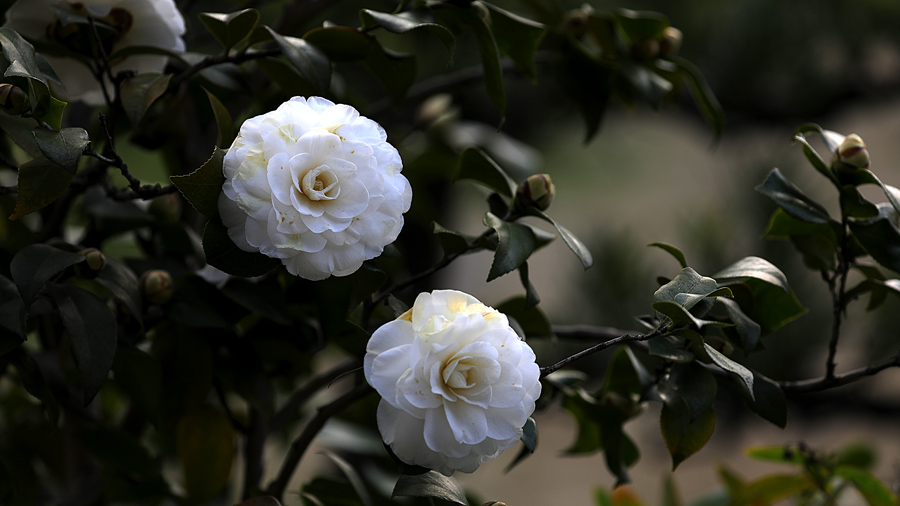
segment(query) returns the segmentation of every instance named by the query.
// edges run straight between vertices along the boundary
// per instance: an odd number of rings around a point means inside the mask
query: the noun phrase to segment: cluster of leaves
[[[796,472],[767,474],[752,480],[747,480],[724,464],[718,468],[718,475],[725,487],[722,491],[698,499],[691,504],[695,506],[747,506],[751,505],[766,506],[782,503],[788,500],[799,506],[823,504],[840,504],[848,491],[855,489],[868,506],[891,506],[897,504],[897,497],[889,487],[872,474],[871,470],[875,462],[875,453],[870,447],[853,443],[835,453],[820,453],[801,443],[781,446],[750,447],[746,451],[746,455],[757,460],[789,465],[796,468]],[[598,506],[644,506],[644,501],[629,486],[621,486],[610,492],[603,488],[596,490],[594,503]],[[661,503],[666,506],[681,506],[683,502],[678,493],[674,482],[670,476],[664,483]]]

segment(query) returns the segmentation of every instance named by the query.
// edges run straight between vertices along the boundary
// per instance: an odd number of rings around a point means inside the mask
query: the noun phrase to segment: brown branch
[[[550,366],[540,368],[540,376],[544,377],[553,372],[577,360],[596,353],[618,344],[630,342],[639,342],[648,340],[666,333],[665,328],[661,328],[647,334],[625,334],[614,337],[610,337],[603,331],[596,334],[600,339],[606,339],[596,345],[570,356]],[[588,326],[581,326],[580,332],[587,332]]]
[[[277,477],[268,487],[266,494],[273,496],[280,500],[303,455],[315,437],[331,417],[337,414],[354,402],[372,391],[371,387],[366,382],[361,382],[348,392],[325,406],[320,407],[298,437],[291,445]]]
[[[846,373],[804,380],[790,381],[783,381],[778,383],[786,393],[803,393],[816,392],[846,385],[867,377],[875,375],[882,371],[891,367],[900,367],[900,353],[898,353],[886,361],[852,370]]]

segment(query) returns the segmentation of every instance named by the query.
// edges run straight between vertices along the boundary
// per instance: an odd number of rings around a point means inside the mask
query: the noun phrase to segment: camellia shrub
[[[585,121],[585,140],[595,137],[609,103],[651,105],[682,101],[700,113],[717,139],[724,127],[723,111],[698,68],[678,54],[683,36],[661,13],[562,7],[551,2],[412,1],[356,6],[314,2],[216,2],[157,0],[16,0],[6,10],[0,35],[3,75],[0,91],[0,206],[4,214],[0,242],[0,504],[142,504],[343,505],[469,503],[451,476],[474,471],[506,450],[518,453],[513,465],[536,453],[535,410],[565,409],[578,423],[572,453],[602,452],[619,488],[599,504],[635,503],[626,487],[640,447],[622,428],[647,403],[661,403],[660,432],[675,467],[705,446],[715,429],[717,391],[742,399],[747,409],[781,428],[787,421],[787,397],[846,385],[900,365],[900,353],[858,370],[839,371],[835,359],[847,306],[864,298],[871,310],[900,293],[900,190],[875,176],[864,140],[805,123],[793,139],[816,172],[833,185],[840,197],[829,207],[814,200],[776,168],[756,189],[776,204],[765,236],[789,239],[831,296],[833,316],[824,376],[803,380],[769,378],[746,364],[770,334],[805,314],[784,273],[771,261],[750,255],[704,276],[675,245],[654,242],[681,265],[663,276],[633,330],[550,324],[528,275],[530,256],[553,240],[562,240],[585,270],[594,262],[586,245],[552,215],[556,189],[549,174],[538,174],[519,156],[529,148],[503,134],[510,76],[553,83]],[[791,478],[749,484],[724,476],[739,504],[767,504],[797,494],[833,502],[839,491],[853,486],[871,506],[895,505],[896,495],[857,461],[825,458],[803,446],[756,450],[756,455],[801,466]],[[434,275],[467,253],[491,253],[486,282],[517,272],[523,294],[507,301],[482,301],[451,286],[435,286]],[[292,479],[315,437],[336,417],[384,442],[378,452],[327,452],[335,466],[300,483]],[[486,210],[476,235],[449,229],[449,187],[464,178],[485,188]],[[551,337],[589,342],[584,350],[552,364],[528,343]],[[583,372],[569,366],[608,349],[607,368]],[[472,121],[463,121],[454,102],[463,96],[477,104]],[[886,200],[872,203],[858,188],[867,184],[881,189]],[[395,483],[389,496],[372,485],[385,475]],[[808,142],[820,136],[824,151]]]

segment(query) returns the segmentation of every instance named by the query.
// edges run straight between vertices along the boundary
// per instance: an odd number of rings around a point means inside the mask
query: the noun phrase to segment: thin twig
[[[886,361],[852,370],[848,372],[841,374],[810,379],[794,381],[783,381],[778,383],[786,393],[802,393],[815,392],[833,388],[849,384],[869,376],[873,376],[886,369],[893,367],[900,367],[900,353],[898,353]]]
[[[279,411],[273,415],[269,424],[269,429],[273,432],[282,428],[285,424],[312,395],[322,388],[327,386],[340,376],[360,367],[359,362],[355,360],[350,360],[339,365],[311,379],[295,392]]]
[[[371,387],[365,382],[361,382],[342,396],[328,404],[319,408],[316,413],[303,430],[296,440],[292,443],[276,479],[269,486],[266,493],[281,500],[285,490],[296,469],[303,455],[315,437],[331,417],[337,414],[354,402],[372,391]]]
[[[276,48],[254,51],[248,51],[231,55],[215,56],[210,56],[187,68],[174,76],[169,83],[168,90],[175,90],[185,81],[202,70],[213,66],[227,63],[238,64],[258,59],[277,56],[281,54],[281,50]]]
[[[663,327],[647,334],[626,334],[610,338],[591,347],[568,357],[550,366],[540,368],[540,376],[544,377],[553,372],[579,359],[596,353],[615,345],[630,342],[634,342],[645,341],[664,334],[667,332]]]
[[[846,302],[846,282],[849,269],[850,260],[847,253],[848,247],[848,224],[845,217],[843,224],[843,228],[838,255],[838,265],[832,276],[828,276],[823,272],[822,274],[828,285],[832,295],[833,311],[832,333],[828,348],[828,354],[826,364],[826,378],[834,378],[836,367],[836,356],[844,310]]]

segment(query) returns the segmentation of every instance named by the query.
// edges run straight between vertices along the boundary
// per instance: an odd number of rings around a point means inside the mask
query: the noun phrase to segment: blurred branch
[[[598,328],[602,330],[595,335],[600,339],[606,339],[596,345],[568,357],[550,366],[540,368],[540,376],[544,377],[553,372],[579,359],[596,353],[618,344],[643,341],[665,334],[667,330],[661,328],[647,334],[627,334],[611,337],[606,333],[607,328]],[[588,331],[588,326],[580,326],[580,332],[585,335]]]
[[[876,364],[873,364],[841,374],[828,376],[828,375],[818,378],[794,381],[784,381],[778,383],[786,393],[804,393],[821,391],[849,384],[869,376],[873,376],[886,369],[893,367],[900,367],[900,352],[887,360]]]
[[[295,392],[280,410],[274,414],[270,422],[269,427],[272,432],[276,431],[283,427],[284,425],[313,394],[322,388],[329,385],[341,376],[359,368],[359,362],[355,360],[350,360],[339,365],[311,379]]]
[[[832,334],[829,343],[825,377],[832,380],[835,375],[836,363],[835,359],[839,340],[843,314],[846,308],[846,282],[853,255],[849,253],[849,236],[848,223],[845,216],[842,225],[842,231],[838,253],[838,265],[830,277],[823,270],[822,275],[828,285],[832,297],[833,311]]]
[[[219,56],[210,56],[187,68],[174,76],[171,80],[168,87],[169,90],[175,90],[185,81],[202,70],[213,66],[227,63],[238,64],[257,59],[281,55],[281,50],[276,48],[256,51],[247,51],[231,55]]]
[[[312,441],[328,420],[354,402],[372,391],[371,387],[364,381],[358,384],[351,390],[325,406],[320,407],[298,437],[291,445],[277,477],[269,486],[266,493],[275,497],[280,500],[304,453]]]

